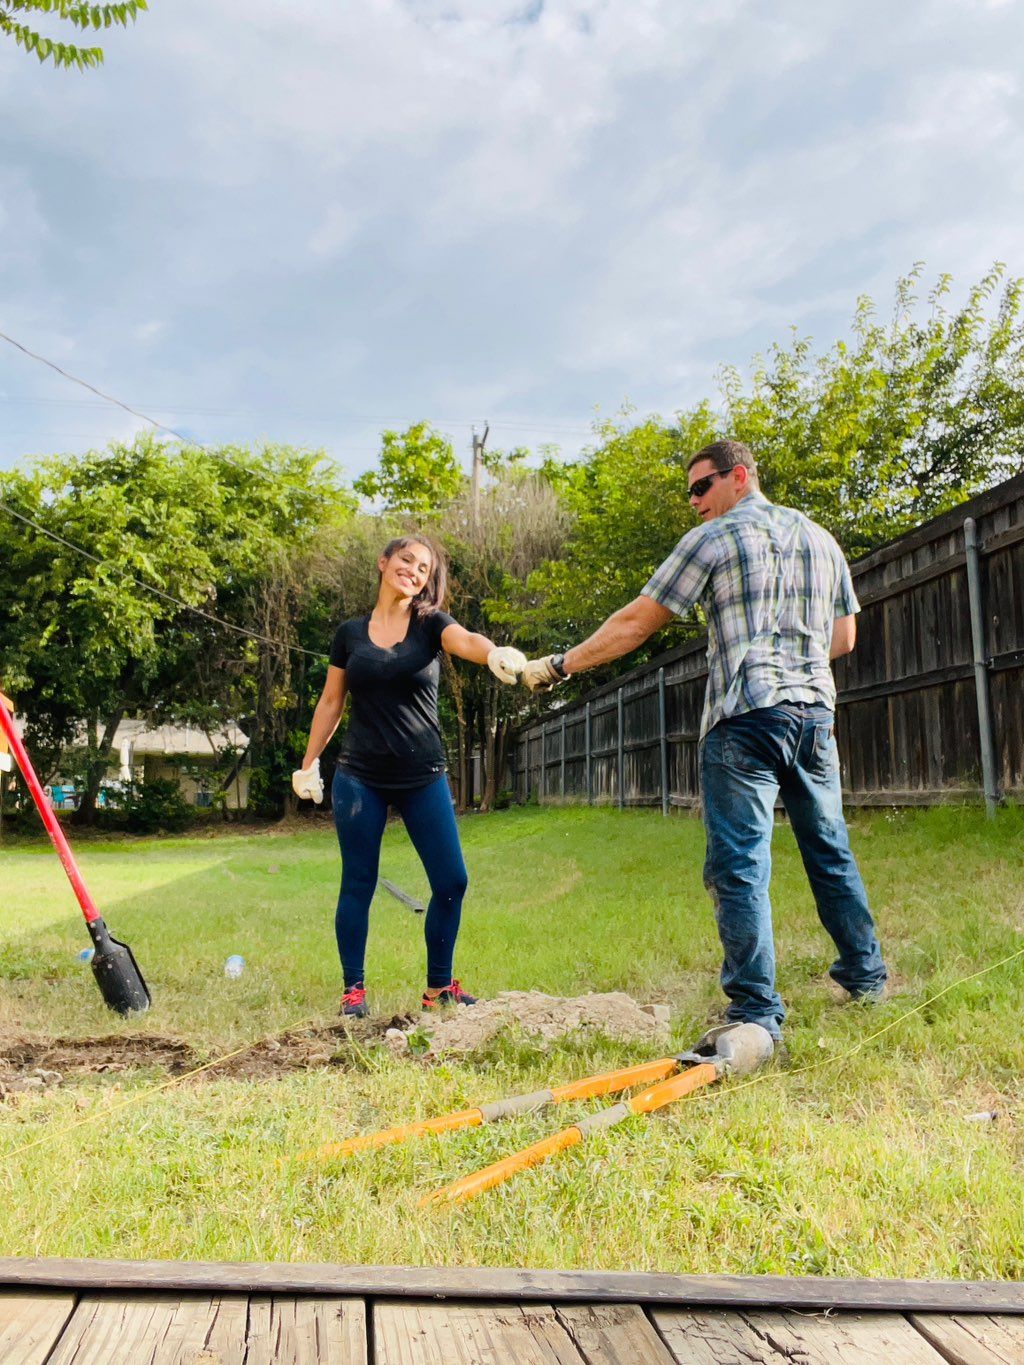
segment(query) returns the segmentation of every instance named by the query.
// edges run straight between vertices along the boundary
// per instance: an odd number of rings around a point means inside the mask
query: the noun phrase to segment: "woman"
[[[476,1001],[453,976],[453,956],[467,880],[447,778],[437,708],[440,651],[488,667],[503,683],[514,684],[527,661],[519,650],[497,647],[487,637],[466,630],[441,608],[447,586],[443,551],[422,537],[400,537],[389,542],[378,560],[379,586],[376,605],[370,615],[343,622],[334,636],[325,686],[315,710],[302,767],[292,775],[293,788],[299,796],[323,800],[319,756],[336,729],[347,699],[351,698],[350,720],[333,780],[332,801],[342,860],[342,878],[336,916],[336,933],[344,980],[341,1014],[361,1018],[367,1014],[364,961],[370,903],[377,883],[380,845],[390,804],[402,817],[429,879],[431,896],[426,914],[427,982],[421,1005],[426,1011],[447,1004],[473,1005]]]

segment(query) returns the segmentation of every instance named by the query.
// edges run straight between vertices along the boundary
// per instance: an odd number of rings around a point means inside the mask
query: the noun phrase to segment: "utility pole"
[[[478,518],[482,459],[485,445],[489,432],[489,422],[487,422],[482,437],[478,437],[474,426],[472,430],[472,450],[473,454],[471,487],[474,518]]]

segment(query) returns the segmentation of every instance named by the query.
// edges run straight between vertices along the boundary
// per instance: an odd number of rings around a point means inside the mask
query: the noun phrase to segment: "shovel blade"
[[[91,965],[93,972],[103,998],[109,1008],[122,1015],[144,1012],[151,1005],[151,996],[130,948],[110,935],[102,921],[98,920],[89,925],[96,946]]]

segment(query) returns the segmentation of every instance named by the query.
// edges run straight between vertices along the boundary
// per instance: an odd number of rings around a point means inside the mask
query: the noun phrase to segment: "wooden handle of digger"
[[[678,1060],[670,1057],[586,1078],[560,1086],[552,1087],[553,1102],[562,1102],[596,1097],[618,1092],[634,1085],[649,1084],[677,1073],[679,1066]]]
[[[624,1103],[633,1114],[645,1114],[653,1112],[715,1081],[718,1077],[718,1071],[712,1063],[701,1063],[662,1081]]]
[[[582,1135],[579,1128],[572,1126],[552,1135],[521,1151],[499,1161],[426,1196],[419,1201],[419,1206],[424,1207],[435,1203],[462,1202],[508,1179],[520,1171],[541,1163],[557,1153],[582,1141]]]
[[[298,1153],[292,1161],[327,1161],[422,1136],[477,1126],[496,1117],[506,1117],[517,1112],[517,1105],[522,1105],[522,1112],[532,1112],[546,1104],[596,1097],[620,1091],[635,1085],[652,1083],[674,1073],[679,1065],[675,1058],[664,1058],[586,1078],[531,1095],[495,1102],[489,1105],[394,1127],[375,1133],[359,1136]]]
[[[392,1144],[423,1135],[441,1133],[480,1125],[483,1121],[483,1115],[479,1107],[407,1124],[329,1144],[296,1154],[293,1159],[297,1161],[325,1161]]]

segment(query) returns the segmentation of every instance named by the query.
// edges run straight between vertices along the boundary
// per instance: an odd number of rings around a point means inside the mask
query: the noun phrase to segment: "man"
[[[858,605],[847,563],[833,537],[798,511],[774,505],[760,492],[756,465],[750,450],[740,442],[723,439],[700,450],[688,463],[689,498],[703,523],[686,534],[635,600],[611,616],[590,638],[566,653],[528,662],[522,681],[533,691],[546,690],[564,678],[627,654],[670,620],[699,603],[707,615],[709,672],[700,743],[700,772],[707,845],[704,880],[713,901],[724,955],[721,982],[729,1001],[727,1020],[761,1024],[778,1042],[785,1011],[776,986],[769,886],[774,805],[779,794],[792,824],[821,920],[839,951],[829,974],[857,1001],[880,1000],[887,975],[842,812],[838,757],[834,735],[835,686],[829,661],[853,650]]]

